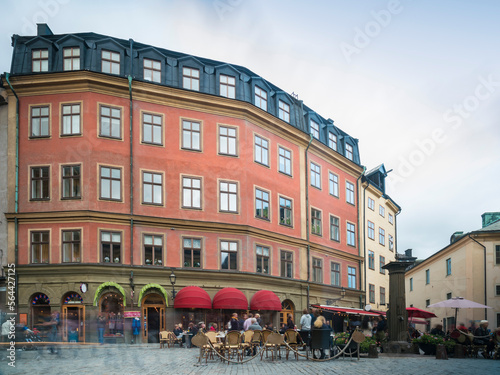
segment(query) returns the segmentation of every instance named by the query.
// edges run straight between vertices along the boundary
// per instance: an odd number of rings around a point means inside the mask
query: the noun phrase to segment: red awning
[[[176,295],[174,302],[174,308],[197,308],[212,309],[212,302],[210,297],[207,292],[203,289],[199,287],[195,286],[188,286],[181,289]]]
[[[271,291],[265,290],[261,290],[256,292],[252,298],[250,304],[250,310],[264,310],[281,311],[282,308],[280,299],[276,294]]]
[[[361,309],[351,308],[338,307],[334,306],[320,305],[311,305],[314,307],[334,312],[349,314],[362,315],[375,316],[379,316],[380,314],[375,313],[367,311]]]
[[[213,299],[213,309],[225,309],[248,310],[248,301],[246,297],[243,292],[238,289],[230,287],[227,287],[222,289],[217,292]]]

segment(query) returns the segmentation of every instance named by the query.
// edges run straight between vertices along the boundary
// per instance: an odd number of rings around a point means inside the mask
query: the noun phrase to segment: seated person
[[[476,329],[474,333],[474,344],[477,345],[486,345],[487,349],[487,354],[482,356],[489,356],[489,353],[493,350],[495,345],[493,341],[493,337],[491,335],[489,330],[488,329],[489,322],[486,320],[482,320],[480,323],[479,328]]]
[[[430,332],[431,335],[434,335],[444,337],[445,335],[444,331],[442,330],[443,326],[441,324],[437,324]]]

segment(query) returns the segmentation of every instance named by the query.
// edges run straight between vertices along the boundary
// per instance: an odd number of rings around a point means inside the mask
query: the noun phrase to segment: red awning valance
[[[314,307],[329,311],[340,313],[351,314],[362,315],[375,316],[379,316],[380,314],[363,310],[362,309],[350,308],[332,306],[322,305],[311,305]]]
[[[281,306],[281,302],[279,298],[276,294],[271,291],[265,290],[261,290],[256,292],[252,298],[250,304],[250,310],[264,310],[281,311],[282,307]]]
[[[212,309],[212,302],[210,297],[207,292],[203,289],[199,287],[195,286],[188,286],[181,289],[176,295],[174,302],[174,308],[197,308]]]
[[[226,287],[217,292],[213,299],[213,309],[224,309],[247,310],[248,308],[248,301],[246,297],[243,292],[235,288],[230,287]]]

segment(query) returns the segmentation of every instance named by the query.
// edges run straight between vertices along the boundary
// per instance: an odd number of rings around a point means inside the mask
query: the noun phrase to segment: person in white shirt
[[[307,309],[305,309],[304,308],[302,317],[300,318],[301,334],[302,339],[306,342],[307,345],[310,345],[310,338],[311,340],[310,334],[312,322],[312,318]]]

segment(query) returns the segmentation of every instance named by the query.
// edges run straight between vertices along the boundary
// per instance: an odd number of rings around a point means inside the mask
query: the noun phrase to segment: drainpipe
[[[356,188],[357,203],[358,229],[357,234],[358,240],[358,255],[361,255],[361,249],[359,245],[361,241],[360,209],[360,202],[359,183],[366,170],[366,166],[363,166],[363,171],[357,179]],[[359,263],[359,288],[361,291],[361,285],[362,271],[361,273],[362,265],[361,259],[358,263]],[[366,269],[365,270],[365,294],[364,299],[366,303]],[[363,308],[363,303],[360,295],[360,308]],[[365,241],[363,241],[364,246],[365,248]],[[366,257],[365,259],[365,264],[366,262]],[[364,204],[363,209],[364,211]],[[365,267],[366,268],[366,263]]]
[[[363,188],[363,241],[363,249],[364,265],[363,270],[364,268],[364,288],[365,292],[364,297],[364,302],[366,306],[366,298],[367,276],[366,245],[366,220],[367,222],[366,215],[366,190],[370,183],[366,183],[368,184]]]
[[[470,236],[470,234],[469,233],[468,237],[479,245],[483,248],[484,256],[484,305],[487,305],[487,277],[486,272],[487,274],[486,259],[486,247],[482,244]],[[485,307],[484,311],[485,315],[485,318],[483,319],[487,320],[487,310]]]
[[[310,133],[310,140],[307,147],[305,151],[305,166],[306,198],[306,229],[307,251],[307,308],[309,308],[310,290],[310,284],[309,286],[310,278],[310,250],[309,217],[309,200],[308,191],[309,193],[308,184],[308,158],[307,153],[313,139],[313,135]]]
[[[10,88],[16,99],[16,140],[15,171],[15,213],[16,215],[14,219],[15,229],[15,264],[17,267],[18,261],[18,220],[17,213],[18,215],[19,187],[19,98],[16,93],[9,80],[9,73],[6,73],[5,76],[8,84]],[[16,271],[15,288],[15,293],[16,311],[17,313],[18,299],[18,274]]]
[[[133,229],[134,225],[133,216],[134,212],[133,191],[133,101],[132,94],[133,54],[133,40],[129,38],[130,44],[130,71],[128,76],[129,96],[129,127],[130,149],[130,216],[131,214],[130,223],[130,262],[132,267],[134,263],[133,258],[134,240],[134,236]]]

